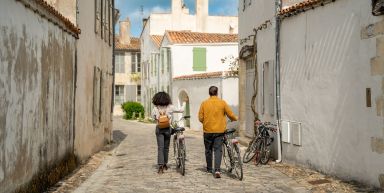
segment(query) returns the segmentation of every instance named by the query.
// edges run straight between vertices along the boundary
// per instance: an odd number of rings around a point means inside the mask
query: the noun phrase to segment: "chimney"
[[[196,16],[197,32],[206,32],[206,22],[208,18],[209,14],[208,12],[209,6],[209,0],[196,0]]]
[[[119,42],[122,44],[130,44],[130,28],[131,26],[129,18],[127,18],[124,20],[119,22],[120,30],[119,32],[120,38]]]
[[[182,0],[172,0],[172,13],[181,13],[183,10],[183,4]]]

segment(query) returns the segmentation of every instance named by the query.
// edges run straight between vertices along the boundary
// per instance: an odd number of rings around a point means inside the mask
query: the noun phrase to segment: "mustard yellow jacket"
[[[203,127],[204,133],[224,133],[224,132],[226,128],[226,116],[233,121],[237,121],[237,118],[232,111],[225,101],[220,99],[216,96],[211,96],[210,98],[206,100],[201,104],[198,117],[199,117],[199,121],[203,124]]]

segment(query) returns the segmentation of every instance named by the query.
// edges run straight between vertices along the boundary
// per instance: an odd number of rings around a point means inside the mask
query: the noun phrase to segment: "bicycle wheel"
[[[178,142],[177,143],[176,139],[175,137],[173,141],[174,153],[174,157],[176,164],[176,168],[179,168],[180,167],[180,163],[179,159],[180,155],[179,151]]]
[[[245,150],[243,158],[243,162],[246,163],[250,162],[253,158],[257,157],[257,150],[260,145],[260,138],[255,138],[257,139],[252,140],[249,144],[247,149]]]
[[[222,148],[222,158],[225,165],[227,171],[230,172],[232,171],[232,169],[230,157],[231,156],[229,148],[227,148],[226,143],[223,143]]]
[[[185,162],[186,154],[185,156],[186,151],[185,150],[185,146],[184,141],[180,141],[179,145],[180,157],[180,167],[181,173],[184,177],[185,173]]]
[[[244,153],[243,158],[243,162],[246,163],[250,162],[255,156],[256,145],[255,141],[257,141],[257,139],[253,139],[250,143],[248,147]]]
[[[260,163],[261,159],[261,155],[263,148],[264,144],[264,140],[263,140],[260,138],[259,137],[256,141],[255,146],[255,164],[258,165]]]
[[[241,157],[240,150],[237,144],[234,144],[233,147],[234,149],[232,158],[233,168],[237,177],[240,181],[243,179],[243,173],[242,162]]]
[[[265,139],[261,141],[265,141],[262,143],[263,145],[261,149],[260,161],[262,165],[263,164],[264,165],[268,163],[270,157],[270,153],[269,146],[268,147],[266,140],[268,139]]]

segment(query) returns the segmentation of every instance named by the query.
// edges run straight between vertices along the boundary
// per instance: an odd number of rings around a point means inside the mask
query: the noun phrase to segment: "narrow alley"
[[[124,120],[120,118],[115,118],[114,121],[115,128],[114,135],[119,144],[102,160],[100,165],[90,177],[72,191],[65,187],[57,188],[56,191],[50,191],[55,193],[72,192],[78,193],[93,192],[106,192],[110,193],[131,192],[139,193],[144,192],[254,192],[318,192],[322,190],[321,187],[314,187],[309,184],[304,184],[297,179],[290,177],[276,169],[273,163],[265,166],[256,166],[252,164],[244,164],[244,181],[239,181],[224,172],[221,179],[215,179],[212,175],[204,171],[205,166],[203,140],[199,133],[190,130],[186,132],[187,152],[187,159],[186,175],[182,176],[175,168],[175,162],[173,158],[173,146],[170,147],[170,169],[161,175],[156,173],[156,153],[157,153],[154,129],[154,125],[131,121]],[[335,192],[351,192],[352,190],[348,184],[340,184],[337,182],[331,186],[339,189],[331,189]],[[61,182],[60,184],[68,184],[68,182]],[[80,180],[72,180],[77,182]]]

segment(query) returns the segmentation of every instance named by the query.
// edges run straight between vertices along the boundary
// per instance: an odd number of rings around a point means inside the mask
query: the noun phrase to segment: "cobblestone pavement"
[[[224,172],[221,179],[215,179],[212,175],[204,172],[205,164],[203,141],[201,133],[197,134],[191,131],[186,131],[187,158],[186,167],[186,173],[184,177],[176,170],[173,158],[173,149],[171,144],[170,151],[170,168],[161,175],[156,174],[156,157],[157,153],[155,133],[153,124],[147,124],[124,120],[115,118],[114,124],[120,143],[115,149],[108,153],[103,153],[105,159],[98,164],[92,164],[98,166],[92,175],[76,188],[73,184],[67,191],[62,187],[53,192],[72,192],[73,189],[75,193],[92,192],[98,193],[102,192],[113,193],[133,192],[137,193],[148,192],[191,192],[195,193],[202,192],[354,192],[353,186],[327,177],[328,182],[324,185],[318,184],[312,185],[306,180],[304,175],[295,175],[299,170],[288,165],[278,164],[271,164],[263,166],[256,166],[252,164],[244,164],[244,179],[241,181],[232,178]],[[70,184],[76,181],[76,177],[73,177],[60,184]],[[84,178],[88,174],[78,174],[76,175]],[[312,172],[310,176],[316,176],[316,172]],[[96,156],[97,160],[100,160],[100,156]],[[324,178],[323,174],[317,177]]]

